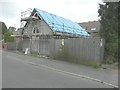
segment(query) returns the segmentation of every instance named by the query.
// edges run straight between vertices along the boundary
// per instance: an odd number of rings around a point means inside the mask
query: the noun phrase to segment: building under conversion
[[[27,22],[26,23],[24,26],[24,31],[23,35],[25,35],[29,37],[38,35],[41,36],[39,35],[54,36],[69,36],[74,37],[85,36],[89,36],[89,34],[78,24],[74,22],[67,19],[63,18],[59,16],[54,15],[45,11],[40,10],[36,8],[34,8],[29,17],[25,17],[25,16],[27,12],[23,12],[22,14],[21,21],[23,25],[23,22]]]
[[[103,60],[104,46],[104,40],[100,38],[88,38],[90,35],[78,24],[74,22],[67,19],[63,18],[59,16],[54,15],[44,11],[35,8],[31,11],[22,12],[21,17],[21,28],[17,31],[21,33],[16,36],[16,39],[17,37],[15,44],[13,43],[8,43],[9,48],[11,48],[11,46],[15,49],[25,51],[29,50],[31,54],[32,53],[44,56],[48,56],[52,58],[58,59],[62,59],[73,62],[78,63],[86,64],[90,65],[95,64],[101,64]],[[26,16],[29,12],[29,16],[27,18]],[[22,27],[23,25],[23,29]],[[92,50],[92,54],[91,52]]]

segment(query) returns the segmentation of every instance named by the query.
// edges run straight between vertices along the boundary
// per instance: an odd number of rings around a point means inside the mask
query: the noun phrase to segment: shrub
[[[8,32],[6,32],[4,35],[4,42],[12,42],[16,39],[10,35],[12,35],[12,33]]]

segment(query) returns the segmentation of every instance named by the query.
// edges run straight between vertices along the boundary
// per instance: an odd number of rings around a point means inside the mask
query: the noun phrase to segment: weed
[[[100,66],[96,64],[92,64],[92,67],[96,69],[98,69]]]

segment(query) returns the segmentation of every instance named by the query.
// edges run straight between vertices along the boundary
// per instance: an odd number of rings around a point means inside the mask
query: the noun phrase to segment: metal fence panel
[[[100,38],[74,38],[72,39],[65,39],[65,45],[64,49],[67,53],[66,58],[67,58],[77,63],[81,63],[85,64],[89,63],[87,64],[95,64],[93,63],[97,64],[101,64],[103,59],[104,51],[104,42],[102,42],[103,44],[103,46],[100,46],[101,40]]]
[[[104,53],[104,43],[105,45],[104,39],[98,38],[76,38],[60,39],[42,39],[38,37],[39,38],[31,39],[33,40],[27,39],[19,40],[19,42],[8,42],[7,45],[7,49],[12,50],[21,50],[25,51],[27,47],[28,49],[29,47],[30,52],[32,53],[36,53],[40,55],[45,55],[53,58],[67,61],[72,62],[86,64],[90,65],[92,64],[96,64],[100,65],[103,61]]]
[[[48,39],[39,39],[39,46],[38,51],[39,49],[39,54],[44,55],[49,55],[50,53],[50,40]]]
[[[30,49],[31,47],[30,43],[30,39],[23,39],[23,43],[22,41],[23,45],[22,43],[23,47],[23,51],[25,51],[27,47],[28,48]]]
[[[6,45],[6,49],[9,50],[16,50],[16,42],[7,42]]]

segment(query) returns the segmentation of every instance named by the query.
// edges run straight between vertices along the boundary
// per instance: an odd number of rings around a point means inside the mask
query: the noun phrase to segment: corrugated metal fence
[[[64,56],[69,59],[71,59],[69,60],[76,62],[76,63],[89,64],[87,65],[91,64],[95,64],[94,63],[98,64],[102,63],[104,52],[104,43],[103,39],[97,38],[84,38],[80,39],[78,38],[76,39],[69,39],[65,40],[65,43],[64,50],[67,55]]]
[[[14,42],[13,45],[9,43],[8,43],[7,47],[9,48],[7,49],[13,49],[13,50],[17,49],[18,50],[25,51],[27,47],[28,49],[29,47],[30,52],[32,53],[36,53],[36,54],[48,56],[52,58],[68,61],[78,63],[89,65],[93,64],[97,64],[99,65],[103,62],[104,50],[104,46],[105,42],[104,39],[98,38],[77,38],[61,39],[40,39],[38,38],[33,40],[27,39],[22,40],[17,43]]]

